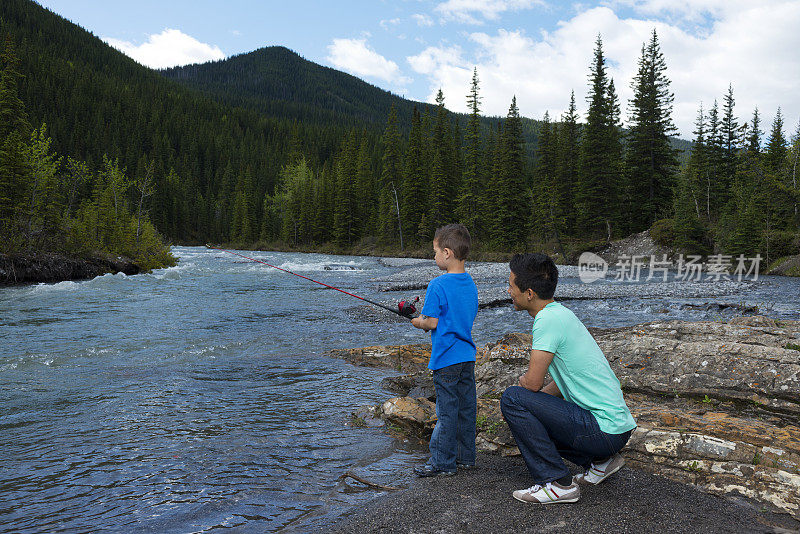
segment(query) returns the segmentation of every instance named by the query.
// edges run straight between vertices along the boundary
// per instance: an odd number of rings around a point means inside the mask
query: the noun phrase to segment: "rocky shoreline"
[[[96,254],[92,256],[83,258],[43,253],[9,255],[0,254],[0,286],[7,286],[34,283],[49,283],[72,280],[90,279],[108,273],[117,273],[121,272],[127,275],[132,275],[140,273],[140,268],[128,258],[109,255]]]
[[[662,321],[620,328],[590,329],[621,382],[638,427],[623,452],[630,467],[691,486],[711,495],[745,498],[766,509],[790,515],[795,529],[800,523],[800,475],[800,321],[755,317],[737,317],[727,322]],[[430,345],[403,345],[341,350],[328,353],[357,365],[379,366],[398,370],[402,375],[385,379],[382,385],[396,396],[379,405],[362,408],[352,416],[359,424],[386,427],[427,439],[435,423],[434,394],[430,373],[426,369]],[[479,401],[477,445],[481,451],[501,458],[519,455],[513,439],[499,412],[499,395],[527,368],[530,334],[510,334],[479,349],[476,373]]]

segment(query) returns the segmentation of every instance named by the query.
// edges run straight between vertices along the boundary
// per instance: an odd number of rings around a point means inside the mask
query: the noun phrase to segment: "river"
[[[348,414],[363,405],[375,404],[391,396],[378,383],[393,371],[358,368],[324,355],[327,349],[426,342],[427,336],[399,318],[348,296],[241,257],[195,247],[175,247],[179,266],[138,276],[108,275],[85,281],[0,288],[0,532],[201,532],[228,527],[240,532],[303,532],[320,529],[377,494],[374,490],[338,480],[349,469],[383,485],[406,486],[411,465],[426,458],[422,450],[395,440],[379,430],[348,427]],[[661,318],[720,319],[738,311],[705,306],[709,301],[759,306],[763,313],[786,318],[800,318],[800,280],[768,277],[724,296],[577,300],[567,303],[590,326],[617,326]],[[401,298],[424,294],[423,290],[381,292],[378,282],[430,261],[265,252],[245,254],[390,306]],[[503,306],[480,310],[473,333],[480,346],[510,331],[529,331],[531,318]],[[505,266],[494,266],[499,276],[476,277],[479,287],[503,288]],[[564,276],[562,284],[579,284],[577,277]]]

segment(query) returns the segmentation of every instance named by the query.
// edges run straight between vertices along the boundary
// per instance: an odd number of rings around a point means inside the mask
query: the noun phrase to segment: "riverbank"
[[[617,328],[589,328],[621,382],[629,406],[638,426],[623,452],[633,477],[620,496],[617,490],[594,502],[590,509],[632,507],[637,521],[628,531],[652,531],[663,521],[679,530],[734,532],[772,531],[756,529],[770,513],[780,511],[788,515],[780,528],[800,529],[800,428],[798,424],[800,384],[800,320],[738,316],[726,322],[661,321]],[[482,456],[486,465],[507,474],[494,480],[491,472],[466,484],[430,489],[425,481],[409,481],[414,492],[387,507],[413,510],[397,531],[418,531],[417,524],[416,499],[437,501],[458,520],[461,503],[479,499],[468,515],[484,518],[485,522],[467,523],[455,531],[502,531],[528,523],[526,514],[495,518],[491,511],[510,507],[510,492],[531,484],[517,458],[519,452],[499,409],[499,395],[527,369],[531,334],[509,334],[478,349],[475,375],[478,395],[477,449],[495,454]],[[426,365],[431,346],[418,345],[380,346],[328,352],[355,365],[392,368],[406,374],[384,379],[382,385],[395,396],[376,406],[364,407],[353,414],[353,421],[372,428],[386,424],[387,430],[427,439],[435,423],[435,392]],[[673,509],[690,511],[695,502],[704,501],[698,516],[666,516],[658,520],[647,514],[654,496],[665,513]],[[745,503],[756,512],[720,512],[721,506],[711,495],[721,500]],[[357,527],[391,530],[390,524],[372,523],[369,516],[355,520]],[[591,530],[595,523],[584,523],[569,514],[556,518]],[[650,474],[673,481],[677,486],[653,481]],[[744,514],[750,518],[728,524],[726,518]],[[709,523],[695,529],[695,519],[708,516]],[[491,484],[501,484],[503,491],[492,493]],[[613,514],[607,517],[615,528],[619,526]],[[473,495],[470,484],[483,488]],[[710,496],[697,497],[694,492],[701,490]],[[517,463],[522,474],[510,472]]]
[[[800,523],[789,516],[768,511],[758,503],[738,497],[721,497],[704,493],[691,486],[668,480],[627,466],[600,485],[583,490],[580,501],[574,504],[539,506],[515,501],[511,495],[512,491],[530,486],[531,481],[521,457],[505,457],[480,453],[476,469],[459,471],[456,476],[413,480],[404,490],[383,495],[333,524],[329,531],[338,534],[359,534],[364,532],[419,533],[423,532],[483,534],[501,532],[657,532],[670,533],[702,532],[707,533],[787,533],[800,531]]]
[[[127,258],[105,254],[96,254],[86,257],[77,257],[46,253],[33,253],[9,255],[0,254],[0,286],[8,286],[32,283],[48,283],[72,280],[90,279],[108,273],[117,273],[121,272],[127,275],[134,275],[140,272],[140,267]]]

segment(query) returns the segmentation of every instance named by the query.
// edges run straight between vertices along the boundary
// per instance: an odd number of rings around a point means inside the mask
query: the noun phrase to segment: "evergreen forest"
[[[310,63],[284,48],[274,47],[212,63],[155,71],[141,66],[86,31],[28,0],[5,0],[0,8],[0,36],[4,38],[0,84],[0,252],[57,251],[81,254],[93,249],[127,255],[147,266],[169,263],[167,242],[187,244],[213,242],[245,247],[373,253],[428,250],[435,227],[452,222],[465,223],[481,253],[544,250],[568,260],[577,253],[648,228],[658,243],[686,253],[762,254],[769,260],[800,252],[800,189],[797,184],[800,128],[787,140],[781,110],[769,110],[773,121],[766,127],[757,108],[743,120],[736,109],[732,84],[718,102],[699,104],[693,142],[679,142],[671,116],[674,97],[656,32],[644,43],[634,80],[610,79],[601,36],[596,39],[593,57],[587,58],[589,93],[583,115],[573,95],[563,95],[567,113],[535,121],[523,118],[513,97],[503,118],[481,116],[480,75],[476,68],[465,92],[469,114],[449,113],[441,90],[434,105],[410,102],[343,73]],[[622,107],[614,83],[629,83],[634,97]]]

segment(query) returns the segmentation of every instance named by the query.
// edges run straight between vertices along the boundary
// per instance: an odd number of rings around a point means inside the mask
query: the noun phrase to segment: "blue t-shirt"
[[[428,286],[421,315],[438,318],[437,328],[431,331],[432,347],[429,369],[434,370],[462,362],[475,361],[476,347],[471,334],[472,326],[478,311],[478,298],[476,285],[468,273],[446,273],[432,280]]]

